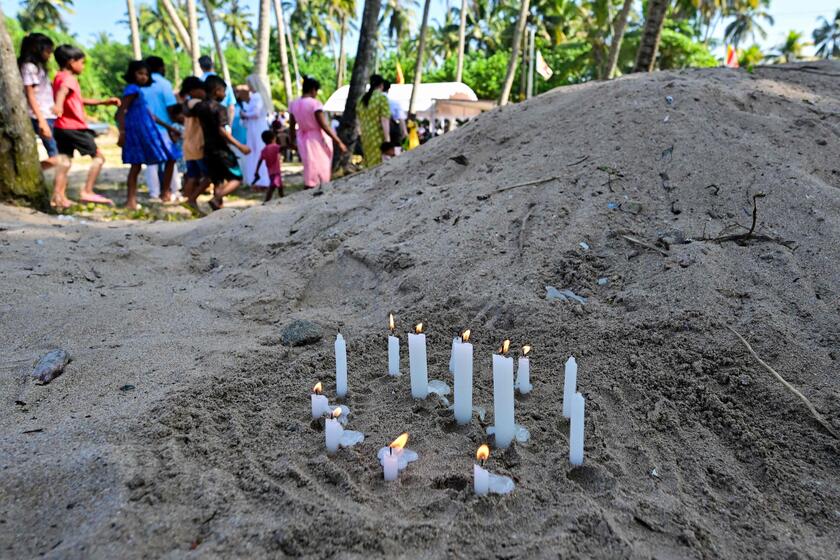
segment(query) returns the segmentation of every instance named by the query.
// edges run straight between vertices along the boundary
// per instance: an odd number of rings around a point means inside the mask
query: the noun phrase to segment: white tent
[[[465,116],[462,103],[456,110],[454,105],[442,103],[443,101],[455,100],[469,103],[478,101],[476,94],[469,86],[460,82],[444,82],[442,83],[426,83],[419,86],[415,102],[414,111],[420,119],[461,118]],[[412,84],[393,84],[388,93],[389,99],[398,102],[403,111],[407,113],[412,90]],[[324,106],[325,111],[333,113],[340,113],[344,111],[349,90],[349,86],[344,86],[333,93]]]

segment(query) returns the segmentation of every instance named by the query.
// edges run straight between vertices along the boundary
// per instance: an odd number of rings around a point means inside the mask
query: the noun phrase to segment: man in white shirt
[[[406,124],[407,115],[397,100],[391,98],[389,94],[391,83],[386,80],[384,84],[384,92],[388,98],[389,106],[391,114],[391,141],[395,146],[395,154],[400,155],[402,148],[402,142],[408,135]]]

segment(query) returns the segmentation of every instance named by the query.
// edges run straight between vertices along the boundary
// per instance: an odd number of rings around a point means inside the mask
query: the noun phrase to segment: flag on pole
[[[543,58],[541,51],[537,51],[536,56],[536,71],[544,80],[548,80],[553,76],[553,71]]]
[[[734,68],[739,68],[739,64],[736,49],[731,45],[727,45],[726,56],[724,64],[725,67]]]
[[[404,84],[405,82],[403,71],[400,64],[398,60],[396,62],[396,84]]]

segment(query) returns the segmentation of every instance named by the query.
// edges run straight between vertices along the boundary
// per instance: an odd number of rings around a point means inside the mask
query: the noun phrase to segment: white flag
[[[543,57],[540,51],[537,51],[536,56],[536,71],[544,80],[548,80],[553,76],[553,71],[546,62]]]

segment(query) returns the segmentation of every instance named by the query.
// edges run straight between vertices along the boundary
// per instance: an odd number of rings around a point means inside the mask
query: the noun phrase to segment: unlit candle
[[[347,364],[346,343],[341,333],[338,333],[336,338],[335,345],[336,373],[336,395],[340,398],[345,397],[347,392]]]
[[[569,418],[571,414],[571,408],[572,400],[576,391],[576,386],[577,364],[573,355],[567,361],[565,365],[563,401],[562,408],[564,417]]]
[[[570,448],[570,463],[574,466],[579,466],[583,464],[584,456],[584,428],[585,406],[585,400],[582,394],[576,393],[572,398],[569,442]]]

